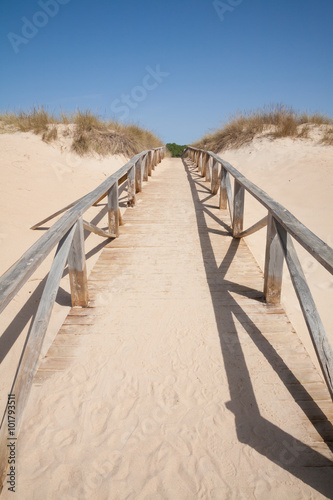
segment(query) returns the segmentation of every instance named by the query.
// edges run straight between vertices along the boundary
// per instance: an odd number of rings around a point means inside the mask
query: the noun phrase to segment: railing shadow
[[[210,213],[200,200],[198,190],[204,192],[203,181],[196,168],[189,165],[183,160],[184,165],[188,178],[196,211],[198,230],[206,273],[216,320],[231,399],[225,406],[234,414],[237,435],[240,442],[246,444],[285,470],[327,497],[333,499],[333,462],[281,429],[261,415],[241,344],[239,340],[234,318],[238,319],[254,344],[270,364],[295,400],[297,391],[298,400],[303,399],[314,403],[307,391],[299,382],[279,355],[238,303],[232,297],[231,291],[262,301],[262,292],[225,280],[228,268],[238,249],[240,241],[230,237],[230,247],[221,265],[217,265],[209,235],[211,231],[207,225],[204,214]],[[216,282],[211,278],[218,274],[223,283],[223,289],[217,291]],[[232,308],[221,306],[221,295],[227,299]],[[306,408],[301,407],[302,411],[309,417]],[[326,418],[317,406],[319,414]],[[305,398],[299,398],[301,393]],[[233,340],[231,346],[230,336]]]

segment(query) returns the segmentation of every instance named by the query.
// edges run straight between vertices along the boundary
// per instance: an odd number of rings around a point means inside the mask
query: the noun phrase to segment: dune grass
[[[72,113],[61,112],[59,116],[50,113],[42,107],[36,107],[29,111],[8,112],[0,115],[0,128],[2,132],[32,132],[42,136],[43,141],[50,142],[56,140],[59,136],[58,125],[66,125],[62,129],[62,136],[72,136],[71,149],[81,156],[95,152],[103,156],[115,154],[123,154],[130,157],[144,150],[159,147],[163,145],[162,141],[152,132],[134,124],[123,124],[108,120],[104,120],[89,110],[79,111]]]
[[[234,115],[230,116],[229,120],[223,127],[203,136],[200,140],[196,141],[193,146],[201,149],[210,150],[216,153],[229,148],[238,148],[245,144],[250,143],[257,134],[264,134],[273,138],[289,137],[300,138],[308,138],[311,125],[333,125],[333,119],[319,113],[311,114],[297,112],[293,108],[282,105],[274,105],[272,106],[266,106],[261,109],[244,112],[239,112]],[[322,143],[327,144],[332,144],[333,135],[332,130],[326,127],[322,139]]]

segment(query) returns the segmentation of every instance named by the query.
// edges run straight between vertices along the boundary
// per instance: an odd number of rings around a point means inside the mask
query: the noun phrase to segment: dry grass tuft
[[[322,144],[328,145],[332,146],[333,144],[333,128],[328,128],[325,133],[322,139]]]
[[[292,108],[282,105],[277,105],[273,106],[266,106],[262,109],[246,112],[239,112],[230,117],[226,125],[210,134],[206,134],[203,138],[192,145],[201,149],[210,150],[216,153],[229,148],[238,148],[245,144],[250,143],[257,134],[264,134],[273,138],[289,137],[302,138],[308,138],[310,129],[309,124],[322,125],[328,125],[333,123],[332,119],[318,113],[311,115],[304,113],[299,113]],[[327,138],[325,144],[329,143]]]
[[[63,136],[73,135],[72,150],[81,155],[96,153],[102,155],[123,154],[130,157],[144,150],[158,147],[163,145],[162,141],[150,131],[133,124],[126,125],[115,122],[103,120],[89,110],[79,111],[73,114],[69,114],[62,111],[58,117],[53,116],[42,107],[35,108],[30,112],[11,112],[0,115],[0,130],[5,133],[19,131],[26,132],[31,131],[42,136],[42,141],[49,142],[58,138],[57,125],[63,124],[69,126],[62,131]],[[71,124],[74,124],[74,131],[69,130]]]

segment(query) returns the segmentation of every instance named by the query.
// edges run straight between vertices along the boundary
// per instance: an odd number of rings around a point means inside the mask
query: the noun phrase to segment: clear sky
[[[102,116],[138,123],[154,131],[166,142],[189,143],[221,124],[235,111],[255,108],[272,103],[283,103],[301,110],[323,112],[333,117],[333,0],[163,0],[0,0],[0,55],[1,61],[0,110],[28,109],[35,105],[43,105],[52,111],[81,108],[95,110]]]

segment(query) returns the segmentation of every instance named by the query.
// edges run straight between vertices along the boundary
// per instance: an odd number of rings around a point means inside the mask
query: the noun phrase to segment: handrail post
[[[152,151],[149,151],[147,155],[146,162],[147,160],[148,176],[152,176]]]
[[[212,160],[208,153],[206,153],[206,180],[207,182],[211,182],[211,164]]]
[[[148,154],[146,154],[142,159],[143,178],[143,181],[147,182],[148,180]]]
[[[280,304],[282,281],[284,256],[272,215],[269,211],[268,216],[267,233],[264,278],[264,297],[267,303],[274,304]]]
[[[141,158],[136,162],[135,167],[135,185],[136,193],[141,192],[142,190],[142,160]]]
[[[152,150],[151,154],[151,158],[152,170],[155,170],[156,160],[156,154],[155,150]]]
[[[227,175],[227,171],[222,164],[221,169],[221,178],[220,187],[219,208],[222,209],[227,209],[228,205],[227,187],[226,178]]]
[[[79,217],[76,226],[68,256],[68,265],[72,307],[78,306],[81,307],[88,307],[88,293],[87,276],[85,255],[84,246],[84,239],[83,222],[82,217]]]
[[[108,192],[108,222],[109,232],[116,235],[118,238],[119,234],[119,224],[120,226],[119,208],[118,182],[115,182]]]
[[[203,152],[201,154],[201,173],[202,177],[206,177],[206,154],[207,153]]]
[[[128,200],[127,204],[130,208],[134,206],[136,202],[135,189],[135,165],[133,165],[128,171],[127,175],[128,185]]]
[[[215,195],[216,194],[217,194],[219,187],[219,177],[218,170],[219,164],[214,158],[213,160],[212,168],[211,185],[211,193]]]
[[[237,238],[243,230],[244,210],[244,197],[245,191],[243,186],[235,179],[234,186],[233,214],[233,236]]]

